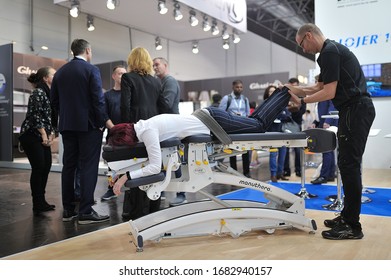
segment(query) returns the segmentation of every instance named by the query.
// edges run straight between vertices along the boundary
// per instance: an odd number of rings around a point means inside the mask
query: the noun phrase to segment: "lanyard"
[[[234,100],[237,107],[237,111],[236,114],[241,115],[242,115],[240,111],[241,111],[242,104],[243,100],[241,96],[239,98],[240,100],[239,101],[236,99],[234,94],[232,94],[232,99]]]

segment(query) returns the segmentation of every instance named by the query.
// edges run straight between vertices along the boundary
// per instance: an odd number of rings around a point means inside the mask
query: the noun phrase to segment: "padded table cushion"
[[[126,160],[133,158],[146,158],[148,157],[144,143],[140,142],[136,146],[132,147],[126,146],[115,146],[115,147],[108,145],[103,146],[103,151],[102,155],[103,159],[109,162],[113,161]],[[160,143],[162,149],[163,148],[177,146],[181,144],[180,138],[171,138]]]
[[[138,187],[143,185],[147,185],[153,183],[163,181],[165,178],[165,174],[164,172],[160,172],[160,173],[153,175],[143,177],[129,180],[125,183],[125,186],[131,188]]]
[[[144,143],[138,143],[135,147],[123,146],[114,146],[106,145],[103,147],[103,151],[102,155],[103,159],[109,162],[113,161],[126,160],[133,158],[148,158],[147,153],[145,148]],[[229,134],[233,142],[238,141],[259,141],[282,140],[291,140],[306,139],[307,135],[303,132],[297,133],[290,133],[270,132],[265,133],[257,133],[235,134]],[[216,138],[210,135],[202,134],[187,137],[181,140],[178,138],[172,138],[164,141],[160,143],[162,148],[169,147],[178,146],[183,143],[198,143],[219,142]]]

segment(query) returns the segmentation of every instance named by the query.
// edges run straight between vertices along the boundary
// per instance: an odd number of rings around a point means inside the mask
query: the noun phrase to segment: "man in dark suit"
[[[62,183],[63,221],[71,221],[78,216],[78,224],[87,224],[108,221],[110,216],[98,214],[92,207],[94,203],[94,193],[97,180],[103,133],[106,119],[104,97],[99,69],[90,63],[92,55],[90,43],[83,39],[76,39],[72,42],[71,49],[75,58],[58,70],[53,80],[51,91],[51,98],[53,105],[59,112],[59,130],[62,136],[64,150],[63,155]],[[75,172],[78,162],[80,163],[80,182],[81,190],[80,195],[79,214],[75,210],[74,181]]]

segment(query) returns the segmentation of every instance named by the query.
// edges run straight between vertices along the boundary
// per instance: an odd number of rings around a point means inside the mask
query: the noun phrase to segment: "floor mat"
[[[391,216],[391,204],[389,201],[391,198],[391,189],[369,187],[365,187],[368,189],[375,192],[371,193],[366,193],[362,195],[372,200],[371,202],[362,204],[362,214],[385,216]],[[305,187],[308,193],[318,196],[314,198],[305,199],[306,209],[330,211],[336,211],[326,209],[322,206],[331,204],[332,202],[327,199],[331,195],[337,196],[337,189],[336,185],[332,185],[324,184],[320,185],[306,184]],[[245,200],[261,202],[267,202],[262,193],[258,191],[246,188],[218,196],[222,199]],[[301,188],[301,183],[274,183],[268,182],[271,184],[278,187],[295,194],[299,192]]]

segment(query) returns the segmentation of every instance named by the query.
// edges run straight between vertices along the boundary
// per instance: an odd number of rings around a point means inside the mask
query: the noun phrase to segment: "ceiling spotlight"
[[[71,1],[71,7],[69,12],[72,17],[77,18],[79,14],[80,5],[79,1],[75,0]]]
[[[160,37],[156,37],[155,40],[155,49],[157,50],[161,50],[163,48],[161,42]]]
[[[196,41],[195,40],[192,44],[192,51],[194,54],[198,54],[199,53],[198,42]]]
[[[174,17],[176,21],[178,21],[182,19],[183,17],[183,15],[180,10],[180,6],[177,1],[176,3],[175,1],[174,6]]]
[[[94,17],[90,15],[87,15],[87,30],[89,31],[93,31],[95,30],[94,21]]]
[[[229,45],[229,40],[223,40],[223,48],[226,50],[228,50],[230,46]]]
[[[166,7],[165,0],[159,0],[158,3],[158,10],[160,14],[166,14],[168,12],[168,8]]]
[[[188,13],[190,14],[189,21],[191,25],[192,27],[193,25],[193,27],[198,25],[199,22],[197,18],[196,19],[196,14],[194,10],[192,10]]]
[[[219,29],[217,25],[217,21],[215,20],[213,20],[211,29],[212,35],[218,35],[219,33]]]
[[[240,38],[236,30],[234,30],[233,33],[233,43],[237,44],[238,43],[239,43],[241,39]]]
[[[36,55],[37,55],[38,57],[42,50],[44,50],[45,51],[49,49],[47,46],[43,45],[42,44],[41,48]],[[32,51],[34,51],[33,48]]]
[[[116,0],[107,0],[107,4],[106,5],[108,9],[113,10],[118,6],[118,1]]]
[[[227,26],[224,24],[222,33],[222,37],[224,40],[228,40],[230,36],[227,30]]]
[[[203,30],[206,32],[210,30],[211,28],[210,23],[209,25],[208,17],[205,15],[204,14],[203,21]]]

